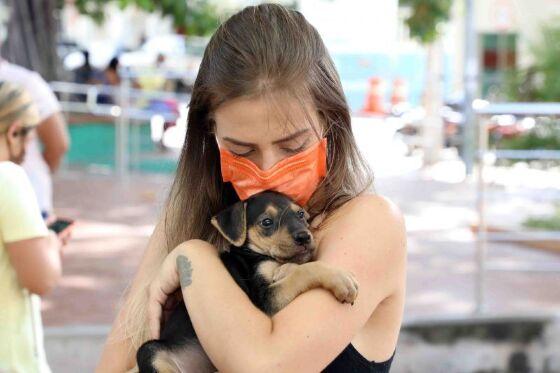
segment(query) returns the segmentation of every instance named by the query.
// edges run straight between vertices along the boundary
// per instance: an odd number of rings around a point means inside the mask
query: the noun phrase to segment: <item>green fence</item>
[[[70,124],[69,129],[71,140],[71,150],[66,154],[65,165],[70,168],[79,168],[94,169],[109,172],[115,171],[115,126],[110,123],[89,122]],[[129,161],[128,167],[130,171],[158,173],[173,173],[177,163],[177,155],[162,148],[151,140],[149,123],[143,124],[130,124],[129,129],[128,143]]]

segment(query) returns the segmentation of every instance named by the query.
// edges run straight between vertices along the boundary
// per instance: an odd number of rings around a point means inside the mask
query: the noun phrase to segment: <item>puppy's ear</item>
[[[232,244],[238,247],[244,244],[246,237],[246,202],[240,201],[215,215],[211,220],[211,224]]]

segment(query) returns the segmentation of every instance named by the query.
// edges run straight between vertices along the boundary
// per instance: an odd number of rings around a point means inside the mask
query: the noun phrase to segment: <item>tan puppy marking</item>
[[[274,275],[278,267],[280,267],[280,264],[274,261],[264,261],[259,264],[259,265],[257,269],[257,272],[265,278],[268,282],[272,283],[273,281]]]
[[[290,206],[291,210],[295,212],[297,212],[301,210],[303,210],[304,214],[304,217],[306,221],[309,220],[310,216],[306,210],[301,208],[301,207],[293,203],[291,203]]]
[[[358,291],[358,284],[355,278],[350,272],[336,268],[320,262],[311,262],[289,268],[285,273],[285,277],[281,278],[276,282],[272,284],[274,309],[277,312],[288,304],[299,295],[309,290],[316,288],[323,288],[332,292],[335,297],[342,303],[353,303],[357,297]]]
[[[179,367],[175,364],[174,360],[167,351],[159,351],[155,357],[153,361],[153,365],[158,373],[180,373]]]
[[[273,205],[268,205],[265,210],[265,213],[269,215],[269,216],[273,218],[277,216],[279,211],[277,207]]]
[[[206,354],[200,345],[191,345],[187,345],[172,351],[159,351],[154,358],[153,365],[158,373],[177,373],[200,372],[207,372],[214,371],[215,368]]]

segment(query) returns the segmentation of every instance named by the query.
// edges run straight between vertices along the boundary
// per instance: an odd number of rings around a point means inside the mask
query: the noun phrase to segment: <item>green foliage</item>
[[[560,231],[560,203],[556,203],[556,210],[554,214],[550,216],[536,217],[529,218],[524,221],[523,225],[528,228],[532,228],[536,229]]]
[[[410,36],[423,44],[429,44],[435,41],[439,35],[438,28],[440,24],[445,22],[449,19],[452,2],[452,0],[399,0],[399,5],[411,8],[411,15],[405,21],[410,31]]]
[[[530,49],[532,60],[532,65],[526,68],[512,71],[507,77],[504,91],[509,100],[516,101],[528,101],[555,102],[560,101],[560,64],[557,59],[560,55],[560,16],[541,26],[541,37],[538,42],[532,45]]]
[[[548,118],[538,118],[538,123],[530,130],[523,134],[513,138],[506,139],[502,139],[497,143],[499,149],[513,149],[518,150],[535,149],[556,150],[560,149],[560,120]]]
[[[190,35],[206,36],[212,34],[218,27],[220,23],[217,13],[217,11],[213,5],[203,0],[193,1],[193,5],[189,6],[185,11],[184,25],[186,32]]]
[[[208,0],[111,0],[122,9],[132,5],[148,12],[158,12],[172,17],[176,28],[180,31],[189,35],[202,36],[206,36],[212,34],[216,29],[220,23],[218,11],[214,5]],[[94,20],[99,23],[103,22],[105,15],[105,9],[107,4],[111,2],[106,0],[75,0],[74,4],[80,13],[89,16]],[[60,8],[64,5],[65,0],[58,0],[58,4]]]

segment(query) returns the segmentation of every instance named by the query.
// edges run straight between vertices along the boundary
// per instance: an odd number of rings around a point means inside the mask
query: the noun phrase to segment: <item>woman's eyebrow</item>
[[[271,143],[276,144],[292,140],[296,138],[309,131],[309,129],[301,129],[301,130],[280,139],[276,140]],[[224,137],[223,140],[232,143],[236,145],[242,146],[253,147],[257,144],[245,142],[235,139],[228,137]]]
[[[224,137],[223,140],[226,141],[227,141],[236,145],[242,146],[253,147],[257,144],[240,141],[229,137]]]
[[[289,141],[292,140],[309,131],[309,129],[302,129],[292,134],[280,139],[276,140],[271,143],[276,144]]]

